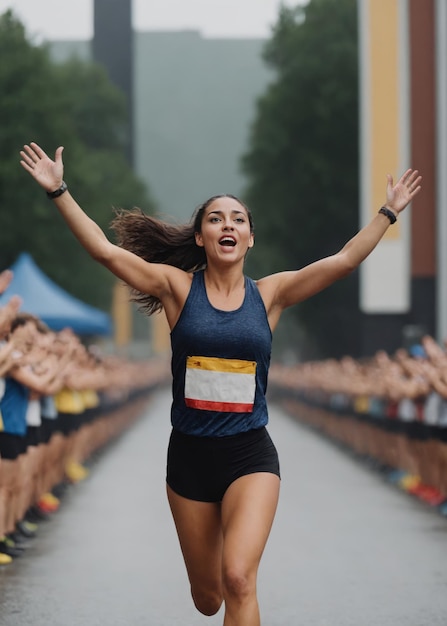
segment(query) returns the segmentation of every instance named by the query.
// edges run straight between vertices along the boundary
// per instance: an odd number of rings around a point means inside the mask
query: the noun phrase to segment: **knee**
[[[225,571],[223,577],[224,592],[226,597],[233,598],[234,600],[241,601],[251,596],[255,593],[255,580],[245,572],[238,569],[230,569]]]
[[[195,591],[194,589],[190,589],[195,606],[199,612],[206,616],[212,616],[216,614],[219,610],[222,604],[223,599],[222,594],[216,591]]]

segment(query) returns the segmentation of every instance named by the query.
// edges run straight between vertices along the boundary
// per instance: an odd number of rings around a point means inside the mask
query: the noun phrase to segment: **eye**
[[[235,218],[235,221],[238,223],[244,223],[245,221],[246,220],[242,217],[239,217]]]
[[[216,222],[220,221],[220,218],[217,216],[213,216],[210,218],[210,222],[212,223],[216,223]]]

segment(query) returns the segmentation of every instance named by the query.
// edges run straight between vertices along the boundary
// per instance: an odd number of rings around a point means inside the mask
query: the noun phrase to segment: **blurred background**
[[[446,190],[447,140],[446,2],[440,0],[311,0],[307,2],[140,0],[0,0],[0,269],[26,261],[34,286],[37,271],[47,287],[56,287],[108,317],[102,329],[82,332],[100,336],[105,348],[141,358],[169,350],[167,330],[162,315],[150,321],[128,304],[128,291],[86,255],[63,224],[52,205],[20,168],[18,152],[23,144],[35,140],[50,153],[64,144],[65,178],[77,201],[107,231],[115,209],[138,207],[176,221],[188,221],[195,207],[214,193],[235,193],[248,203],[255,216],[256,244],[247,261],[247,273],[256,278],[274,271],[297,268],[336,251],[374,215],[385,199],[386,173],[396,177],[409,166],[421,169],[425,189],[360,271],[287,313],[275,339],[275,358],[287,362],[347,354],[357,357],[414,345],[426,332],[441,339],[447,336]],[[14,294],[14,282],[4,297]]]

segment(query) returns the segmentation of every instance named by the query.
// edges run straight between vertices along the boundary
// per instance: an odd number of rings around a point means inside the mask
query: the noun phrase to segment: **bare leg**
[[[176,527],[191,586],[191,593],[197,609],[206,616],[216,614],[225,598],[225,610],[224,626],[260,626],[260,621],[256,590],[256,579],[260,560],[271,529],[278,501],[280,481],[276,475],[268,473],[255,473],[239,478],[229,487],[221,504],[206,503],[189,500],[180,496],[167,487],[168,498]]]
[[[187,499],[175,493],[168,485],[167,487],[168,498],[178,535],[191,587],[191,592],[196,608],[205,615],[214,615],[219,609],[222,603],[222,537],[220,504],[200,502]]]
[[[269,473],[256,473],[240,477],[229,487],[222,502],[222,523],[224,540],[223,557],[223,593],[226,607],[224,626],[260,626],[260,620],[256,589],[257,571],[272,525],[278,503],[280,480],[276,475]]]

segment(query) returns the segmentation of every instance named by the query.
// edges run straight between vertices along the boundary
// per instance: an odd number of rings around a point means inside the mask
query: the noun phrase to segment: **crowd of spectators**
[[[6,565],[23,553],[30,538],[35,536],[39,523],[59,508],[61,495],[68,484],[78,482],[87,476],[86,460],[127,428],[141,413],[151,388],[165,381],[169,373],[166,363],[157,361],[134,362],[115,356],[102,354],[96,346],[87,347],[70,329],[53,332],[37,317],[20,311],[22,301],[14,295],[0,310],[0,565]],[[13,274],[7,270],[0,274],[0,294],[8,287]]]
[[[270,391],[298,418],[366,460],[405,490],[438,507],[447,516],[447,352],[431,336],[424,336],[420,342],[407,349],[400,349],[391,356],[380,350],[373,358],[358,360],[348,357],[303,363],[292,366],[274,365],[270,372]]]

